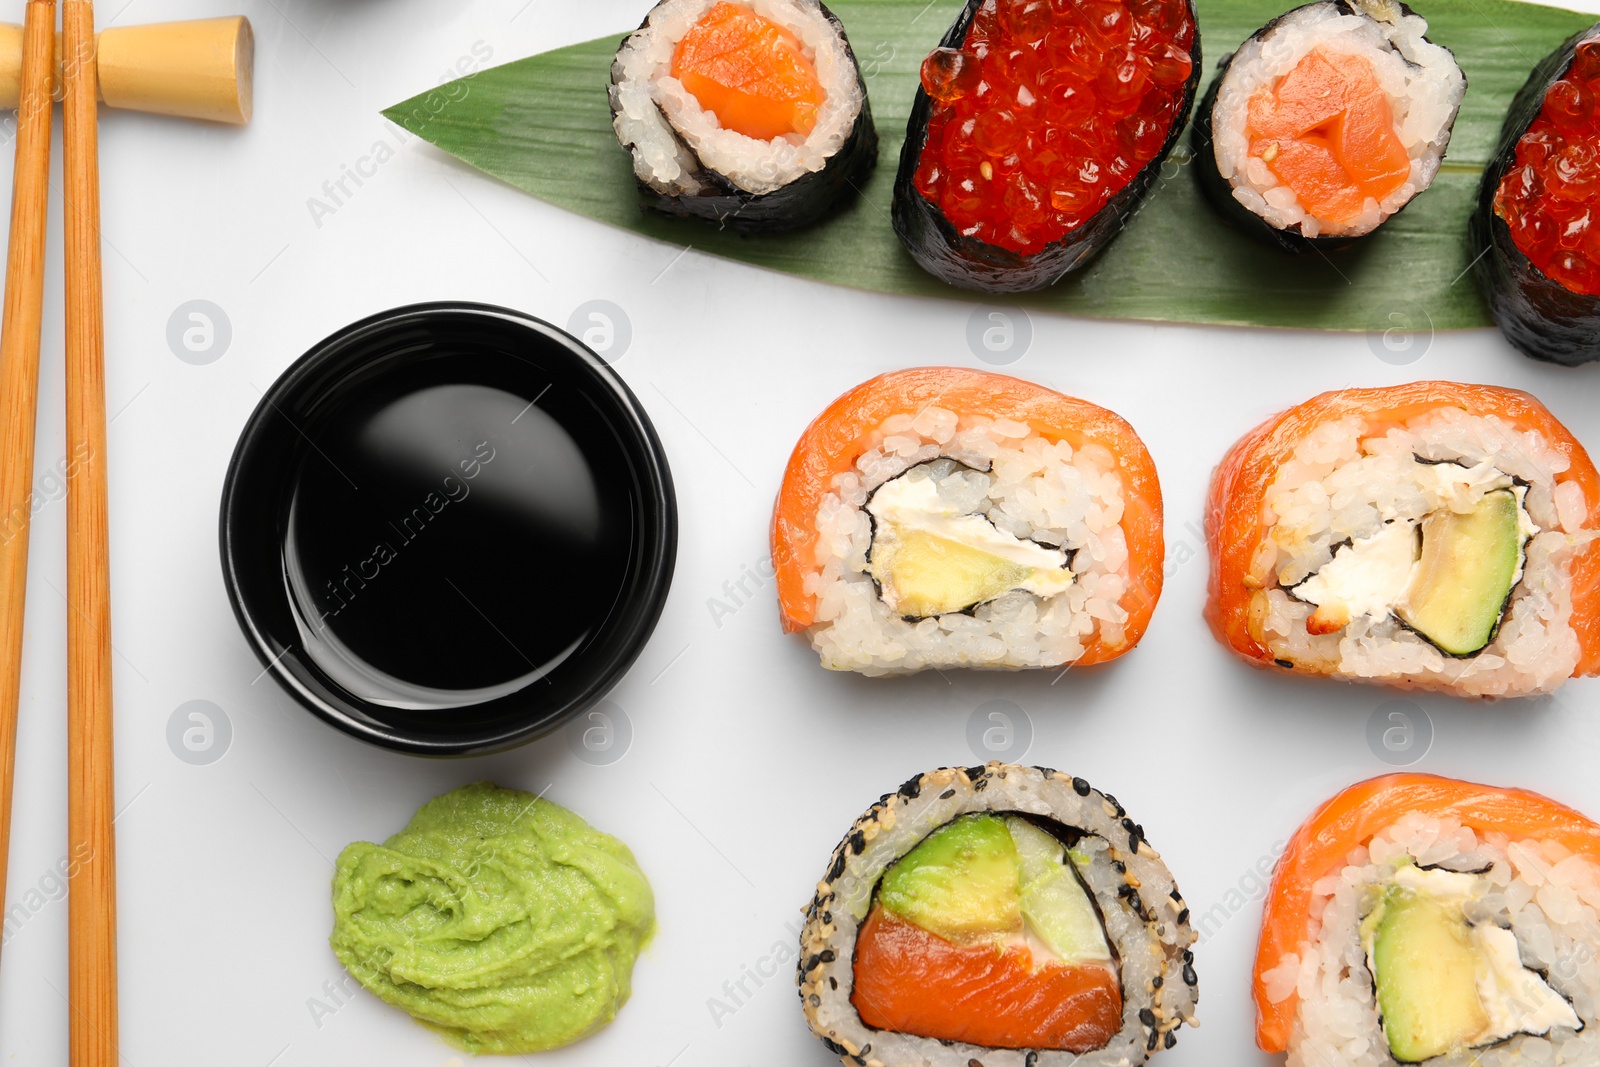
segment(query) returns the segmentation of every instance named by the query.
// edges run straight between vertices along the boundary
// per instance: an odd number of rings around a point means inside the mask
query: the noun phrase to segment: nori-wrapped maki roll
[[[840,21],[818,0],[662,0],[623,42],[613,62],[609,95],[616,137],[630,153],[644,205],[667,214],[711,220],[740,232],[776,232],[815,223],[860,189],[876,164],[878,142],[861,73]]]
[[[1509,341],[1529,357],[1572,366],[1600,358],[1600,227],[1591,223],[1594,206],[1600,199],[1600,111],[1595,102],[1600,89],[1600,28],[1599,24],[1574,36],[1538,64],[1510,108],[1497,148],[1483,177],[1478,206],[1471,223],[1471,240],[1477,275],[1495,319]]]
[[[920,267],[955,286],[992,293],[1043,289],[1086,262],[1118,233],[1148,191],[1162,163],[1186,124],[1199,82],[1200,42],[1192,0],[1087,0],[1066,6],[1043,0],[970,0],[923,66],[895,184],[893,219],[897,234]]]
[[[1450,51],[1426,39],[1427,21],[1396,0],[1318,0],[1273,19],[1222,61],[1197,113],[1193,136],[1202,190],[1223,215],[1250,235],[1293,252],[1335,249],[1373,232],[1429,186],[1440,169],[1467,82]]]
[[[1198,978],[1193,963],[1191,913],[1162,858],[1116,799],[1079,778],[1051,769],[993,762],[984,766],[940,768],[911,779],[859,817],[838,845],[809,905],[799,947],[799,993],[806,1022],[825,1047],[851,1067],[1135,1067],[1176,1044],[1180,1027],[1197,1024]]]

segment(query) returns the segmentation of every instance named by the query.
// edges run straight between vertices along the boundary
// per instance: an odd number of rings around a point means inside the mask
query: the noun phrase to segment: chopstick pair
[[[67,454],[83,458],[68,470],[68,736],[69,854],[77,860],[69,881],[69,1007],[70,1061],[73,1067],[116,1067],[118,1055],[113,759],[102,290],[100,243],[96,68],[93,0],[62,0],[66,337]],[[38,383],[55,66],[56,0],[27,0],[12,210],[0,337],[0,507],[6,535],[0,539],[0,902],[4,901],[13,793]]]

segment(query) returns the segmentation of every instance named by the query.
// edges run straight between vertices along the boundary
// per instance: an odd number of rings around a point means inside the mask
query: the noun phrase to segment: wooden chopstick
[[[82,460],[69,469],[67,505],[69,840],[74,858],[84,854],[69,887],[69,966],[70,1060],[72,1067],[117,1067],[118,1043],[112,708],[102,284],[97,123],[97,77],[92,0],[63,0],[66,355],[67,440],[69,455]]]
[[[51,83],[54,73],[55,0],[29,0],[26,8],[21,92],[19,101],[13,195],[3,309],[0,319],[0,909],[5,901],[13,793],[29,533],[32,508],[32,474],[36,417],[53,108]]]

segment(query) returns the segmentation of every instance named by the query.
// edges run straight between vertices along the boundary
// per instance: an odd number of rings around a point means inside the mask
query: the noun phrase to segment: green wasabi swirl
[[[632,965],[655,927],[652,889],[626,846],[560,806],[523,792],[479,781],[425,803],[405,828],[381,846],[361,841],[347,846],[338,858],[333,885],[335,924],[330,943],[341,962],[371,993],[403,1009],[461,1049],[475,1053],[526,1053],[564,1046],[608,1024],[629,996]]]

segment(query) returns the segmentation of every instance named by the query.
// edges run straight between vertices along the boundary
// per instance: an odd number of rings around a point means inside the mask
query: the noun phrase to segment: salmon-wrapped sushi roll
[[[1054,770],[993,762],[984,767],[944,768],[915,777],[871,807],[841,840],[807,910],[798,963],[799,991],[807,1023],[825,1046],[852,1067],[1138,1067],[1153,1053],[1175,1046],[1181,1025],[1194,1025],[1199,982],[1193,965],[1190,913],[1166,865],[1119,803],[1083,780]]]
[[[1423,774],[1395,774],[1356,784],[1325,803],[1299,828],[1279,862],[1264,911],[1254,975],[1258,1046],[1269,1053],[1288,1052],[1288,1067],[1378,1067],[1422,1063],[1444,1067],[1523,1067],[1600,1064],[1600,923],[1600,826],[1573,809],[1523,789],[1503,789]]]
[[[949,667],[1026,668],[1097,664],[1128,652],[1144,633],[1162,586],[1163,544],[1161,495],[1152,458],[1129,424],[1103,408],[1015,378],[959,368],[921,368],[882,375],[841,396],[805,431],[788,464],[773,519],[772,550],[784,628],[806,633],[827,668],[879,675]]]
[[[1434,381],[1324,393],[1263,423],[1236,444],[1213,474],[1206,530],[1212,565],[1208,619],[1229,649],[1258,666],[1475,696],[1519,696],[1552,691],[1568,677],[1600,672],[1600,477],[1582,446],[1539,402],[1526,393],[1497,387]]]

